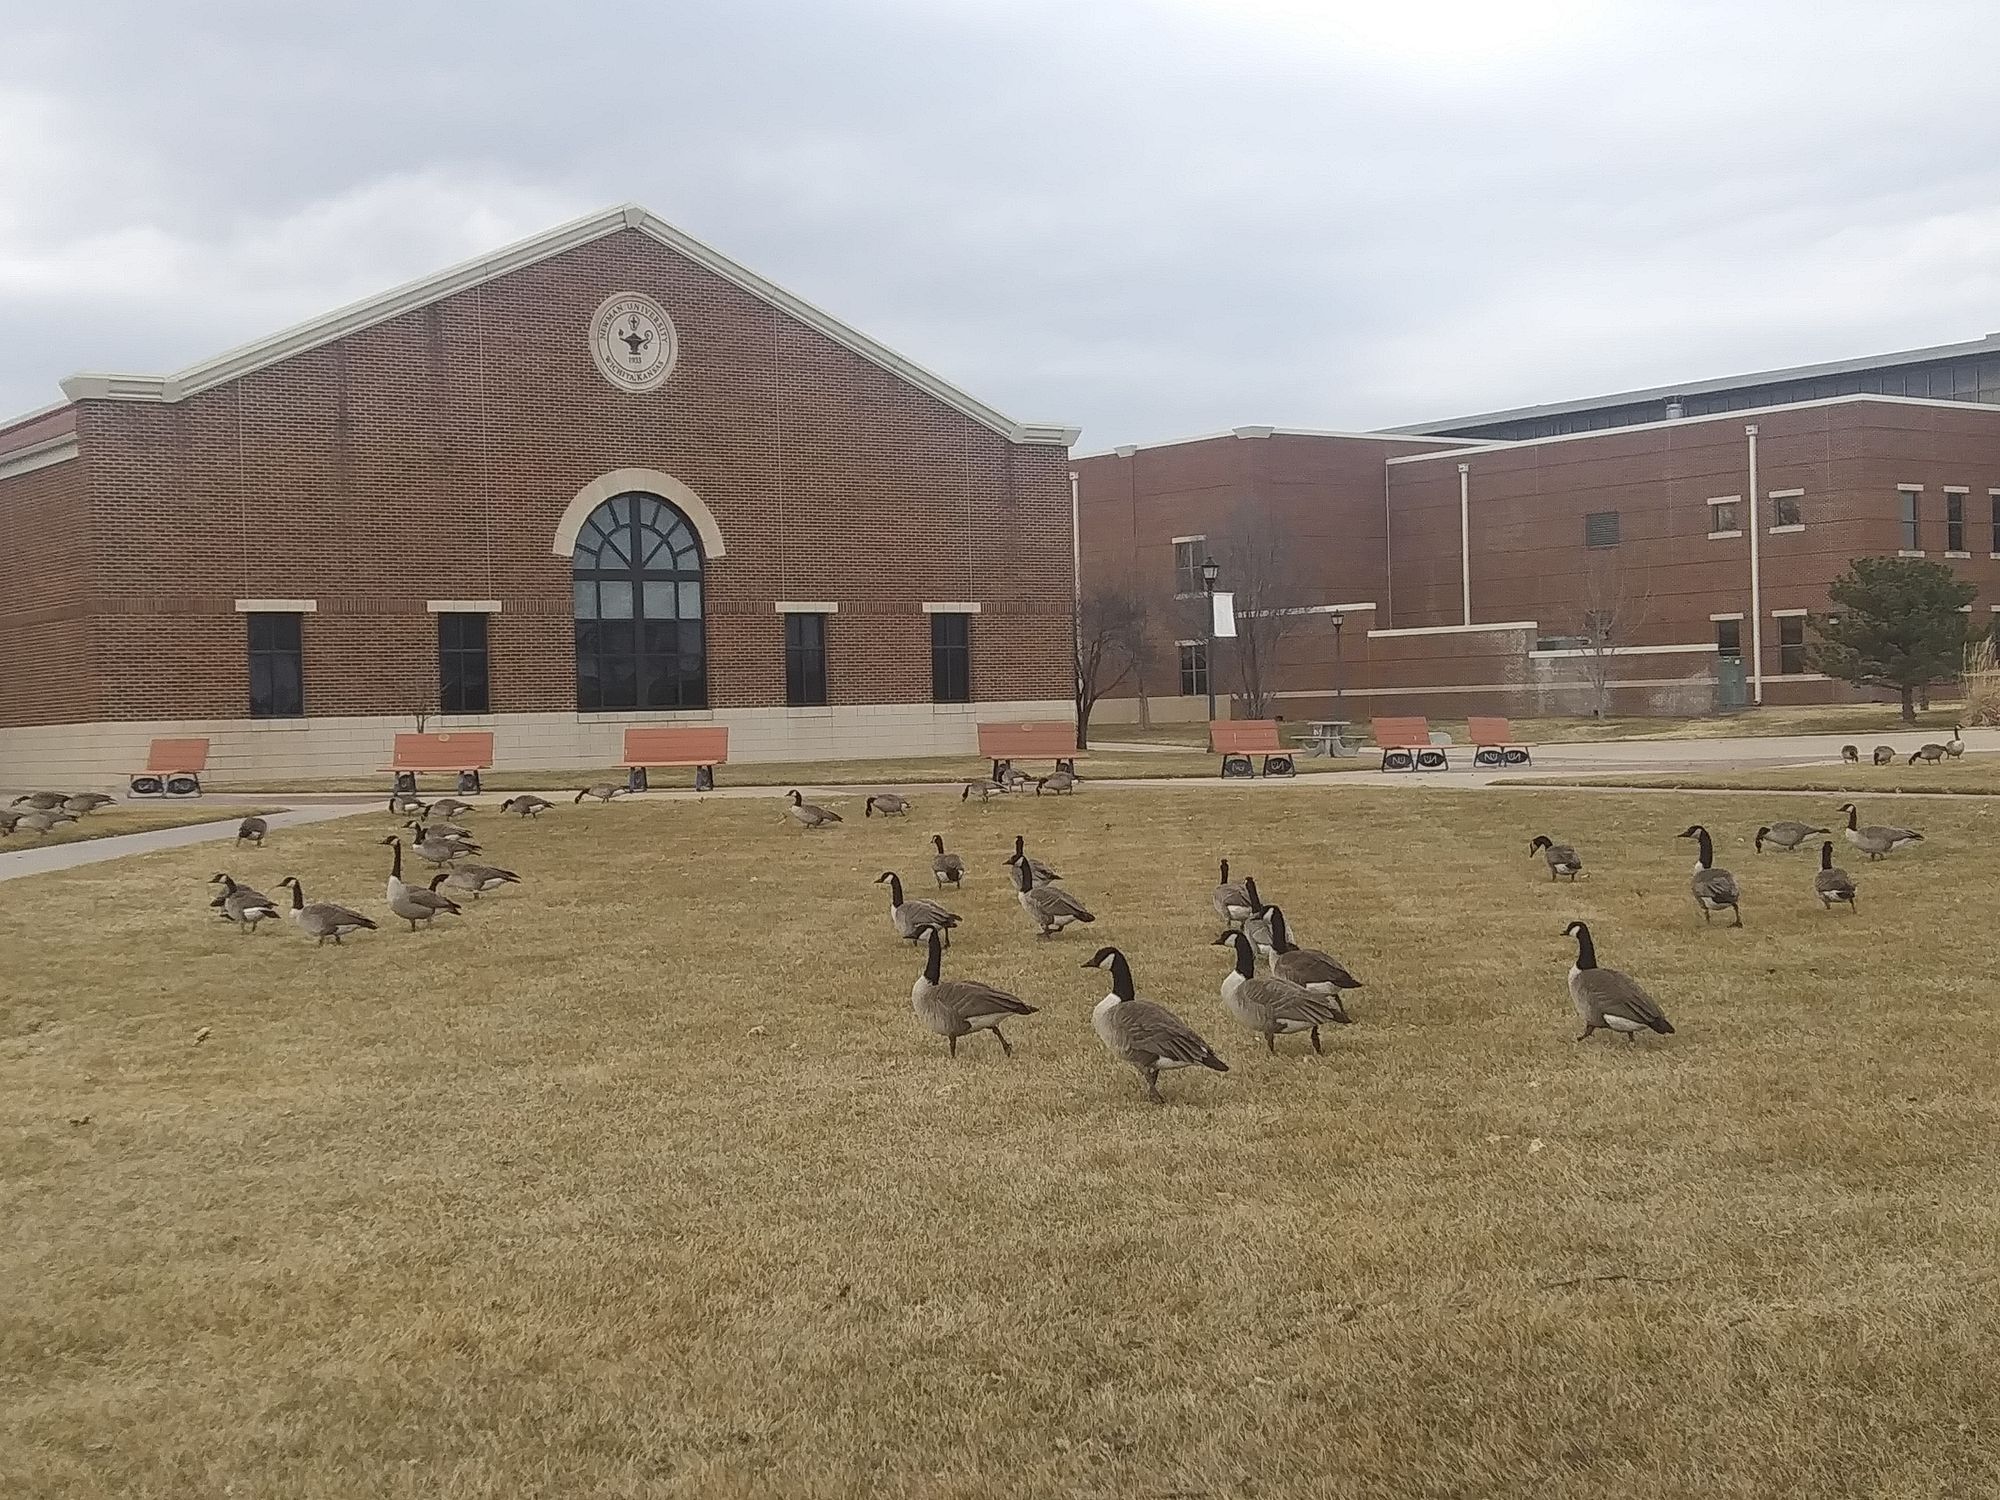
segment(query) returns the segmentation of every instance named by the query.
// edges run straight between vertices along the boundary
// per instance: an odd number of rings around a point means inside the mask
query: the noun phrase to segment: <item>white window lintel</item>
[[[1767,492],[1768,498],[1774,499],[1803,497],[1806,491],[1802,488],[1791,488],[1793,489],[1773,490]]]
[[[1744,617],[1744,613],[1740,612],[1716,613],[1709,616],[1711,622],[1741,621]]]
[[[236,613],[317,613],[317,599],[290,599],[238,598],[233,605]]]
[[[502,612],[502,601],[495,599],[465,600],[441,599],[431,599],[426,602],[426,611],[431,614],[466,613],[496,614]]]
[[[926,614],[979,614],[983,611],[979,602],[957,601],[929,601],[922,604],[922,611]]]
[[[1741,503],[1742,497],[1738,494],[1708,498],[1705,503],[1709,506],[1732,505]]]
[[[774,611],[779,614],[833,614],[838,612],[838,603],[833,601],[809,601],[779,600],[774,602]]]
[[[1789,608],[1787,609],[1774,609],[1770,612],[1774,618],[1791,618],[1804,617],[1809,614],[1809,610],[1804,608]]]

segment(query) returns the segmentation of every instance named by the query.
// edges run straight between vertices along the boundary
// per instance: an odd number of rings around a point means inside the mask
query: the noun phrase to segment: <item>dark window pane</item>
[[[1204,696],[1207,691],[1207,676],[1206,647],[1200,644],[1186,644],[1179,647],[1180,695],[1185,696]]]
[[[481,714],[489,712],[489,688],[487,643],[488,617],[483,613],[446,612],[438,614],[440,677],[439,712]]]
[[[825,616],[817,613],[794,613],[783,616],[786,671],[786,703],[792,706],[815,706],[827,703],[825,631]]]
[[[1718,653],[1722,657],[1741,659],[1741,622],[1737,620],[1724,620],[1715,622]]]
[[[1800,496],[1775,496],[1772,500],[1772,526],[1789,526],[1801,524]]]
[[[707,702],[701,588],[702,562],[694,529],[679,512],[655,495],[631,492],[606,501],[587,521],[573,559],[579,707],[589,709],[701,707]]]
[[[1788,616],[1779,619],[1779,670],[1781,674],[1799,674],[1807,671],[1807,667],[1803,617]]]
[[[969,674],[969,615],[958,613],[936,613],[931,616],[932,632],[933,699],[939,702],[971,702]]]
[[[1946,550],[1956,552],[1965,550],[1964,516],[1964,496],[1959,494],[1947,494],[1945,498],[1946,514]]]
[[[1585,521],[1585,547],[1596,548],[1616,546],[1620,540],[1620,512],[1600,512],[1587,515]]]
[[[251,717],[294,717],[303,715],[302,656],[302,615],[293,612],[246,615]]]
[[[1903,550],[1920,550],[1919,497],[1917,492],[1903,491],[1899,493]]]

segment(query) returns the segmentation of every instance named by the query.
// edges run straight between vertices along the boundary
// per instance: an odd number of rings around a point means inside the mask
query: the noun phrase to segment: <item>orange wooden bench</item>
[[[1371,734],[1381,755],[1381,770],[1449,770],[1448,756],[1444,747],[1433,745],[1426,717],[1418,716],[1371,718]]]
[[[695,767],[695,790],[704,791],[714,786],[714,766],[727,762],[729,733],[727,726],[671,725],[628,728],[625,733],[622,764],[628,769],[628,791],[646,791],[648,767]]]
[[[1508,718],[1495,716],[1482,717],[1474,716],[1468,718],[1468,738],[1474,748],[1474,764],[1482,767],[1533,764],[1529,747],[1513,736]]]
[[[493,733],[489,731],[460,731],[456,732],[396,733],[391,766],[383,768],[395,774],[394,791],[413,794],[417,789],[417,778],[423,774],[456,774],[459,794],[477,794],[480,790],[480,771],[493,767]]]
[[[1074,724],[1069,721],[990,722],[977,724],[979,754],[992,761],[992,778],[998,782],[1015,759],[1052,759],[1056,768],[1074,773],[1076,761],[1080,758]]]
[[[1292,754],[1284,750],[1276,720],[1210,721],[1211,750],[1222,758],[1220,775],[1226,779],[1254,776],[1252,755],[1262,755],[1262,775],[1296,775]]]
[[[134,797],[201,795],[200,775],[206,768],[210,742],[208,738],[159,738],[151,741],[146,769],[129,777],[129,792]]]

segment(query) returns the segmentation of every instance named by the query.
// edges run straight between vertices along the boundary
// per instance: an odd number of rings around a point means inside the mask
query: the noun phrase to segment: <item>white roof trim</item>
[[[1370,638],[1385,637],[1408,637],[1476,633],[1539,630],[1538,621],[1517,621],[1486,624],[1465,624],[1430,627],[1410,627],[1383,629],[1371,629],[1367,633]]]
[[[1877,394],[1860,393],[1729,412],[1647,422],[1537,438],[1483,442],[1475,449],[1393,457],[1385,460],[1387,465],[1402,465],[1442,459],[1457,459],[1476,452],[1502,451],[1612,437],[1664,428],[1684,429],[1711,422],[1738,422],[1748,417],[1869,402],[1960,412],[1984,412],[2000,418],[2000,406],[1981,403]]]
[[[1280,436],[1354,440],[1387,443],[1419,443],[1471,448],[1506,447],[1512,444],[1502,440],[1465,438],[1442,435],[1415,435],[1401,432],[1310,429],[1279,427],[1238,428],[1139,444],[1122,444],[1110,449],[1076,456],[1077,461],[1091,458],[1130,457],[1141,449],[1153,449],[1252,436]]]
[[[174,402],[624,229],[636,229],[1012,442],[1069,447],[1081,429],[1059,423],[1015,421],[781,287],[733,261],[634,203],[597,212],[169,375],[80,372],[61,383],[70,401],[90,399]]]
[[[78,441],[74,433],[60,435],[0,456],[0,480],[32,472],[76,459],[79,453]]]

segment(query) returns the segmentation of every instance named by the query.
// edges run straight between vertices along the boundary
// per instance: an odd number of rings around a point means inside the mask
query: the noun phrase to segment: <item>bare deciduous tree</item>
[[[1210,548],[1222,571],[1217,588],[1234,593],[1237,635],[1230,648],[1245,713],[1252,718],[1270,718],[1275,700],[1280,649],[1285,641],[1299,632],[1310,619],[1304,576],[1297,564],[1293,540],[1250,508],[1241,507],[1229,518]]]
[[[1581,654],[1576,658],[1577,669],[1589,692],[1591,718],[1603,718],[1607,710],[1619,653],[1630,648],[1648,616],[1648,599],[1622,569],[1614,555],[1593,560],[1583,576],[1563,617],[1563,626]]]
[[[1148,640],[1148,609],[1142,597],[1118,586],[1104,586],[1085,593],[1078,602],[1075,636],[1075,705],[1078,748],[1087,748],[1090,720],[1097,702],[1132,676],[1151,649]]]

